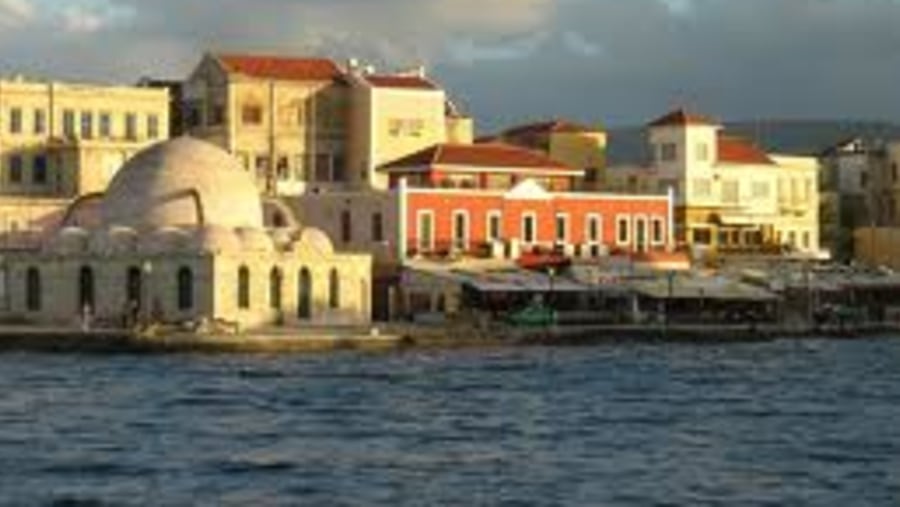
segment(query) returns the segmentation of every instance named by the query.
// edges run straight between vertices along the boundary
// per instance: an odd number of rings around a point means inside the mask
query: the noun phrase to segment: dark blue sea
[[[501,348],[308,355],[47,355],[12,352],[0,355],[0,504],[78,506],[134,505],[493,506],[703,506],[707,505],[832,506],[900,506],[900,339],[841,341],[820,340],[717,345],[610,345],[564,348]]]

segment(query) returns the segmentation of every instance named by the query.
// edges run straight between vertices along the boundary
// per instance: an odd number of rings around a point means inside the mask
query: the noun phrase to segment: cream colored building
[[[183,86],[185,130],[193,136],[207,140],[234,154],[248,170],[253,172],[259,189],[269,194],[295,195],[304,193],[308,187],[326,190],[347,180],[347,154],[350,89],[343,71],[333,61],[325,59],[280,57],[234,54],[206,54]]]
[[[68,210],[64,225],[31,250],[4,250],[0,267],[0,312],[3,318],[45,325],[65,325],[80,322],[88,314],[96,326],[118,326],[128,322],[158,321],[172,323],[225,322],[245,330],[275,325],[300,326],[310,324],[345,325],[369,323],[371,311],[371,255],[335,253],[327,235],[316,229],[298,227],[293,217],[282,217],[290,226],[276,227],[266,223],[263,202],[253,180],[234,157],[203,141],[183,137],[156,145],[138,154],[121,169],[104,194],[79,200]]]
[[[650,165],[609,168],[608,185],[615,190],[635,192],[662,191],[670,186],[676,193],[676,234],[679,241],[698,252],[773,253],[787,251],[816,256],[823,255],[819,245],[819,226],[818,161],[812,157],[781,156],[765,153],[748,141],[722,134],[720,124],[707,118],[677,110],[658,119],[648,125],[648,140],[651,156]]]
[[[422,70],[381,75],[352,61],[345,68],[328,59],[232,54],[207,54],[189,77],[183,89],[187,133],[218,145],[236,155],[248,170],[254,171],[258,187],[267,194],[288,196],[336,190],[386,188],[385,180],[376,170],[380,165],[440,142],[455,141],[472,142],[472,120],[459,114],[441,89],[424,75]]]
[[[0,245],[7,248],[24,248],[34,244],[48,227],[55,226],[64,215],[66,206],[76,197],[102,191],[125,161],[142,148],[169,136],[168,95],[166,91],[139,87],[113,86],[37,81],[16,77],[0,80]]]
[[[579,188],[585,190],[603,190],[606,179],[606,163],[607,133],[600,128],[581,125],[562,120],[554,120],[545,122],[526,124],[507,129],[489,140],[497,140],[519,146],[542,151],[552,159],[563,163],[572,168],[584,171],[584,179],[578,183]]]
[[[471,118],[461,115],[442,89],[426,76],[423,68],[396,74],[376,74],[373,70],[351,65],[348,74],[352,87],[350,146],[349,158],[350,164],[349,181],[352,187],[384,190],[388,188],[387,176],[378,170],[381,166],[426,148],[443,143],[471,144],[473,140],[473,124]]]

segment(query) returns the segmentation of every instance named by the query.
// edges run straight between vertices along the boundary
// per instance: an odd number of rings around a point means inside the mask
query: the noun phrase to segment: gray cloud
[[[726,119],[761,117],[839,117],[900,119],[900,101],[895,101],[900,65],[900,2],[889,0],[443,0],[69,0],[64,9],[52,0],[0,0],[0,72],[20,71],[71,78],[132,81],[144,74],[183,76],[207,49],[326,54],[338,58],[355,56],[397,66],[425,62],[487,129],[507,123],[551,115],[610,124],[642,122],[676,105],[687,105]]]

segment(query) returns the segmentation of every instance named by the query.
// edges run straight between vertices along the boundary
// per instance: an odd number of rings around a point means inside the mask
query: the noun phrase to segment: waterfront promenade
[[[356,327],[284,328],[272,328],[237,334],[200,334],[187,332],[143,333],[119,329],[101,329],[85,330],[68,327],[0,326],[0,351],[25,351],[59,353],[304,353],[343,350],[386,351],[414,347],[435,348],[548,345],[584,345],[623,342],[721,343],[813,338],[851,339],[865,336],[900,335],[900,323],[872,323],[849,326],[792,326],[769,324],[706,325],[702,324],[649,324],[529,327],[525,328],[496,325],[482,328],[467,325],[437,326],[396,323],[367,328]]]

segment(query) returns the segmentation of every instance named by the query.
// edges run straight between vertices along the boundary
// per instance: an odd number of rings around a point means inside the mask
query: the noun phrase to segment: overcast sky
[[[464,109],[476,115],[483,132],[502,125],[553,116],[609,125],[640,124],[680,104],[722,119],[783,118],[848,118],[900,120],[900,0],[0,0],[0,72],[85,80],[133,82],[143,75],[183,78],[206,50],[220,50],[330,56],[341,60],[353,56],[377,62],[381,68],[426,64]]]

